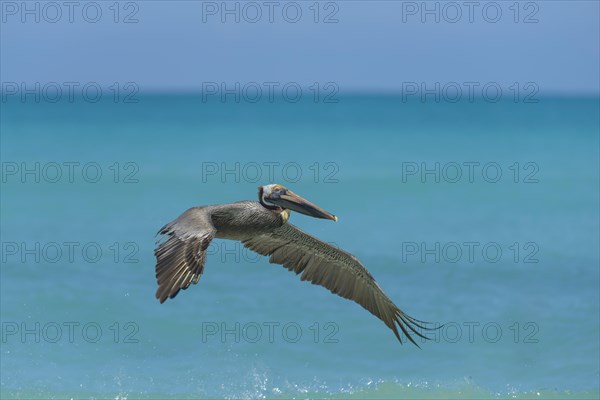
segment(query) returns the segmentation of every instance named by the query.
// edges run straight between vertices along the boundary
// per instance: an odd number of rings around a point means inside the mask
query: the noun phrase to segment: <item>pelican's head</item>
[[[334,215],[326,211],[294,193],[290,190],[279,184],[270,184],[270,185],[259,186],[259,200],[261,204],[268,208],[277,208],[286,209],[294,211],[317,218],[330,219],[337,222],[338,218]]]

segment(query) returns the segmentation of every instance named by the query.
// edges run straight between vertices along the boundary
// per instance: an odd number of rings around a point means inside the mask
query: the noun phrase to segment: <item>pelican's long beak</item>
[[[298,195],[289,190],[288,190],[277,198],[270,198],[269,201],[283,208],[298,212],[313,217],[332,220],[337,222],[338,218],[334,215],[328,212]]]

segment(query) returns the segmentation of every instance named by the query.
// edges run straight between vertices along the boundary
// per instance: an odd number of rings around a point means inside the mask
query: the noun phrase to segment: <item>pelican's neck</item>
[[[265,199],[265,195],[263,187],[260,187],[258,195],[259,201],[262,206],[270,210],[281,210],[281,207],[280,207],[269,202]]]
[[[262,206],[271,211],[281,216],[283,223],[286,223],[289,219],[290,215],[290,211],[268,202],[264,197],[264,191],[263,187],[260,187],[259,194],[259,202]]]
[[[267,209],[267,210],[276,211],[280,211],[284,209],[280,207],[273,204],[266,203],[261,197],[259,200],[260,205]]]
[[[289,220],[290,214],[290,210],[281,208],[281,207],[276,206],[268,204],[262,201],[262,198],[260,202],[261,205],[275,214],[279,215],[284,223],[285,223]]]

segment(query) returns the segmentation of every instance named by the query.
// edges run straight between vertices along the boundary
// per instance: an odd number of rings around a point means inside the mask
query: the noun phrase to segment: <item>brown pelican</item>
[[[259,187],[259,201],[242,201],[229,204],[195,207],[189,209],[177,218],[160,229],[159,233],[169,237],[154,250],[157,259],[156,274],[158,285],[156,297],[162,304],[167,298],[174,298],[180,291],[198,282],[203,271],[206,257],[206,250],[213,238],[239,240],[248,248],[264,256],[270,256],[270,263],[281,264],[289,270],[301,275],[301,279],[325,287],[333,293],[356,302],[385,323],[402,344],[397,325],[412,343],[418,346],[409,332],[426,339],[416,328],[429,330],[425,322],[412,318],[397,307],[384,292],[369,272],[353,255],[309,235],[288,222],[291,210],[314,217],[337,221],[337,217],[306,200],[279,184],[271,184]]]

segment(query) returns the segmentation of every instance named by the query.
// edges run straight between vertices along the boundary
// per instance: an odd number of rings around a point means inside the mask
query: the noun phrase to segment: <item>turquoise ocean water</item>
[[[394,96],[341,96],[338,103],[206,103],[192,95],[141,96],[135,105],[109,102],[3,103],[1,130],[2,184],[1,207],[2,262],[0,271],[2,335],[0,392],[2,398],[396,398],[599,398],[599,98],[541,98],[533,104],[507,102],[407,103]],[[358,256],[400,308],[417,318],[446,325],[420,346],[400,345],[391,332],[378,320],[357,305],[302,281],[286,270],[248,252],[232,242],[215,241],[199,284],[161,305],[155,300],[154,249],[156,230],[190,206],[256,199],[257,185],[280,182],[340,217],[338,224],[294,214],[291,223]]]

